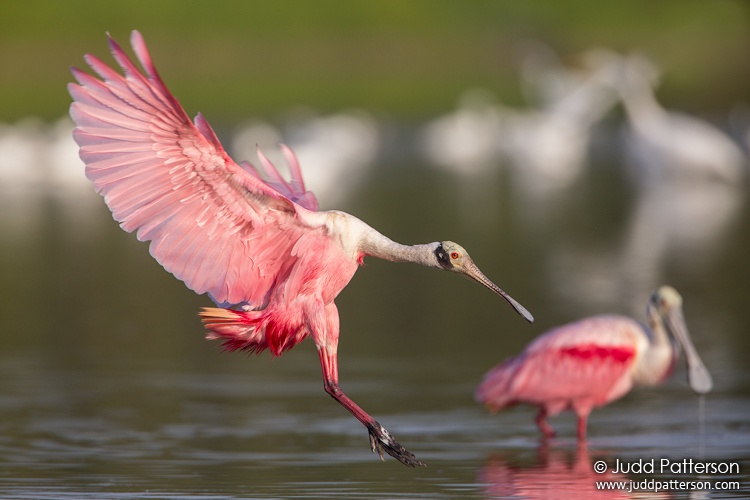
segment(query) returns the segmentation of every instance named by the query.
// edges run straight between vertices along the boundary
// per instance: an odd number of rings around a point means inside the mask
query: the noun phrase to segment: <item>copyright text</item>
[[[602,459],[594,463],[594,472],[599,473],[610,471],[616,474],[626,474],[630,473],[639,474],[645,473],[650,474],[730,474],[737,475],[740,471],[739,462],[731,462],[697,461],[690,458],[676,460],[665,458],[642,459],[626,462],[616,458],[614,463],[611,467]]]

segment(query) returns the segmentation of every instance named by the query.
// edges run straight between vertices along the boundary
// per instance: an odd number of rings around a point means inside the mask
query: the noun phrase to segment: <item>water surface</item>
[[[36,187],[18,196],[3,195],[1,248],[3,334],[0,341],[0,497],[38,499],[413,498],[586,498],[624,498],[623,492],[595,492],[594,481],[613,475],[594,473],[593,463],[667,458],[740,463],[740,474],[699,479],[740,481],[744,491],[668,492],[668,498],[740,498],[748,494],[750,467],[749,273],[750,230],[744,193],[704,194],[713,187],[696,189],[709,203],[701,213],[674,212],[681,193],[644,195],[628,181],[617,162],[597,162],[569,192],[537,199],[523,193],[500,167],[467,177],[430,168],[408,156],[400,162],[387,155],[340,206],[402,243],[451,239],[465,245],[483,271],[528,308],[538,320],[529,326],[503,302],[469,280],[417,267],[369,260],[337,301],[341,315],[340,369],[342,388],[429,466],[412,470],[387,457],[383,464],[370,450],[365,429],[323,392],[315,346],[307,340],[280,358],[221,353],[218,344],[205,342],[196,312],[210,301],[194,295],[151,259],[144,244],[119,229],[100,199],[86,187],[52,191]],[[689,390],[682,363],[664,386],[638,390],[591,415],[587,447],[576,446],[574,418],[567,414],[552,420],[560,437],[541,443],[530,408],[517,408],[492,416],[473,401],[473,390],[487,369],[521,350],[533,337],[560,323],[607,311],[642,318],[649,291],[667,282],[683,293],[686,319],[696,345],[715,379],[715,390],[702,402]],[[625,479],[675,478],[633,473]]]

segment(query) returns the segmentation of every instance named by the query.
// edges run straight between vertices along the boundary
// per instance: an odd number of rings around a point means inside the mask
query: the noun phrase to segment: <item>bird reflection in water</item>
[[[632,478],[622,474],[615,474],[610,470],[600,473],[595,472],[595,465],[602,457],[592,460],[586,442],[579,442],[574,452],[566,450],[550,450],[544,440],[538,449],[536,462],[530,464],[525,460],[521,460],[516,451],[507,451],[492,454],[484,468],[479,471],[478,478],[483,486],[486,498],[564,499],[615,499],[646,498],[661,499],[672,498],[669,494],[661,492],[629,491],[625,489],[598,489],[597,483],[610,481],[630,483]]]

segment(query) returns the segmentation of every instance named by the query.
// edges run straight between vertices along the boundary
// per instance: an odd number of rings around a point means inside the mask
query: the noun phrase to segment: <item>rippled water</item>
[[[2,421],[0,490],[4,498],[534,498],[556,491],[557,498],[584,498],[587,492],[594,495],[594,480],[622,479],[622,475],[597,475],[591,466],[595,460],[631,462],[652,457],[741,463],[743,474],[726,478],[747,481],[749,438],[746,426],[750,404],[730,394],[711,395],[706,402],[703,426],[698,402],[681,383],[640,391],[592,415],[589,449],[576,450],[573,418],[561,417],[555,421],[562,437],[541,446],[528,408],[515,410],[491,417],[471,401],[472,380],[433,384],[408,380],[418,368],[429,373],[430,365],[402,357],[376,363],[370,358],[350,357],[344,366],[349,394],[371,410],[407,446],[428,464],[427,468],[408,469],[390,459],[381,464],[369,450],[365,430],[321,392],[308,348],[285,359],[284,366],[242,369],[233,363],[231,369],[161,370],[157,365],[97,370],[54,369],[42,367],[32,355],[2,358]],[[458,368],[466,380],[471,362],[463,362]]]
[[[39,499],[408,498],[626,498],[624,492],[595,492],[596,479],[707,479],[694,475],[596,474],[593,464],[665,459],[740,463],[740,473],[707,478],[741,482],[742,491],[668,492],[667,498],[742,498],[750,487],[750,400],[748,282],[749,216],[743,192],[722,220],[689,216],[690,224],[668,214],[677,194],[650,201],[631,187],[615,165],[597,165],[568,195],[536,201],[519,193],[506,172],[497,171],[466,179],[409,162],[386,160],[342,206],[404,244],[451,238],[465,245],[484,272],[532,311],[538,322],[527,326],[507,305],[469,281],[414,266],[368,261],[337,301],[341,315],[340,369],[342,388],[428,466],[412,470],[387,457],[384,463],[370,452],[366,430],[323,392],[316,352],[308,340],[280,358],[225,353],[204,339],[196,311],[208,299],[197,297],[152,261],[145,246],[118,229],[100,199],[86,190],[54,193],[36,189],[2,202],[3,237],[0,246],[4,334],[0,339],[0,498]],[[566,414],[552,420],[560,436],[543,446],[533,422],[534,410],[521,407],[492,416],[473,401],[473,389],[486,371],[551,326],[595,313],[618,312],[642,318],[649,290],[663,283],[671,283],[685,296],[685,315],[697,347],[715,378],[716,389],[701,402],[686,386],[684,366],[663,386],[638,390],[591,415],[587,448],[576,447],[574,417]]]

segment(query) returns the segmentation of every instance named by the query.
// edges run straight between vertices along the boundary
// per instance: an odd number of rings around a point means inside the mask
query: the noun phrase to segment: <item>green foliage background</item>
[[[693,111],[707,109],[726,110],[739,102],[750,102],[749,3],[730,0],[679,0],[602,2],[591,0],[543,1],[437,0],[318,0],[251,1],[137,0],[125,2],[6,0],[0,2],[0,121],[13,121],[30,114],[52,120],[66,113],[69,100],[64,86],[70,79],[69,66],[83,66],[82,55],[88,51],[109,60],[104,35],[107,30],[124,46],[131,29],[139,29],[144,34],[163,77],[191,115],[200,109],[214,122],[232,121],[251,116],[270,117],[293,106],[308,105],[322,112],[357,106],[399,120],[417,120],[454,107],[457,96],[468,87],[483,86],[496,92],[503,103],[522,103],[517,79],[523,45],[535,39],[549,43],[568,63],[573,55],[592,46],[601,45],[620,50],[639,50],[653,57],[666,71],[660,95],[665,104]]]

